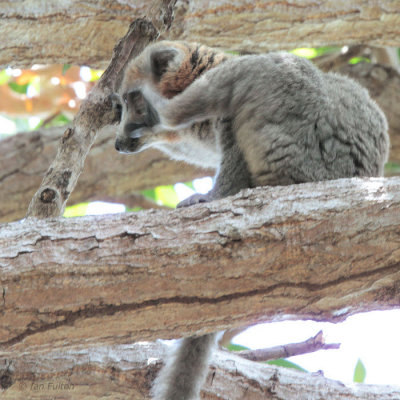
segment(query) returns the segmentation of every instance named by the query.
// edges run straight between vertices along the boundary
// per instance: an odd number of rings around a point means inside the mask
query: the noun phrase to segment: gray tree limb
[[[160,358],[166,355],[166,345],[142,342],[133,345],[103,346],[89,349],[63,350],[51,350],[44,353],[24,354],[17,357],[13,354],[8,354],[0,367],[0,388],[1,398],[5,400],[27,399],[32,400],[53,400],[55,395],[65,400],[72,400],[90,398],[116,400],[123,399],[140,400],[149,399],[149,389],[156,374],[161,365]],[[234,354],[219,350],[215,352],[207,379],[202,391],[202,400],[242,400],[246,399],[257,400],[307,400],[311,399],[338,400],[342,399],[363,400],[397,400],[400,396],[400,387],[356,384],[349,385],[325,378],[319,374],[304,373],[299,371],[255,363],[244,359]]]
[[[400,178],[352,179],[279,187],[248,189],[235,196],[200,206],[173,211],[158,210],[110,216],[43,220],[33,219],[2,225],[0,229],[0,284],[3,300],[0,304],[0,350],[18,353],[32,349],[43,349],[81,345],[120,343],[195,335],[266,321],[304,318],[321,321],[339,321],[356,312],[396,308],[400,306]]]
[[[339,343],[326,343],[321,330],[316,335],[302,342],[294,343],[290,343],[285,345],[281,345],[268,348],[251,350],[244,350],[237,352],[238,355],[248,360],[260,362],[261,361],[276,360],[276,359],[292,357],[297,355],[309,353],[321,350],[337,349],[341,347]]]

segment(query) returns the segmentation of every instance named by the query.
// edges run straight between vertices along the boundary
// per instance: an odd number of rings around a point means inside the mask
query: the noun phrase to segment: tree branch
[[[400,47],[398,28],[400,24],[400,6],[397,0],[316,1],[306,0],[279,1],[263,0],[252,2],[241,0],[191,1],[180,0],[175,8],[176,18],[172,30],[164,37],[175,39],[197,41],[216,47],[245,52],[263,52],[276,49],[366,43],[382,46]],[[89,0],[70,0],[67,7],[63,2],[52,2],[50,6],[40,2],[29,3],[23,7],[13,0],[2,0],[0,35],[8,39],[0,44],[0,66],[29,66],[33,64],[68,63],[104,68],[107,64],[114,44],[124,33],[129,22],[137,18],[144,18],[164,6],[161,0],[149,8],[147,0],[135,0],[134,4],[126,1],[104,0],[100,3]],[[157,18],[153,18],[153,24],[158,29],[165,13],[159,13]]]
[[[160,20],[157,16],[150,15],[148,19],[137,19],[131,25],[128,32],[115,47],[110,64],[87,98],[82,104],[78,113],[74,119],[72,126],[65,131],[56,157],[47,172],[40,187],[34,196],[28,208],[27,217],[38,217],[42,218],[58,216],[62,214],[69,196],[75,186],[79,176],[82,171],[85,159],[93,143],[97,133],[101,128],[114,122],[116,117],[111,107],[111,103],[108,97],[118,86],[122,78],[123,71],[128,62],[145,48],[148,43],[156,39],[159,34],[150,20]],[[174,0],[157,2],[161,7],[155,12],[162,15],[163,23],[168,27],[171,22],[172,16],[170,4],[175,4]]]
[[[339,321],[356,312],[397,308],[400,303],[400,252],[399,248],[400,202],[400,178],[351,179],[280,187],[248,189],[235,196],[203,205],[175,211],[156,210],[103,217],[43,220],[31,219],[2,226],[0,232],[0,281],[3,294],[0,317],[0,345],[3,350],[11,349],[17,353],[30,348],[66,347],[84,343],[119,343],[196,335],[264,321],[304,318],[321,321]]]
[[[125,398],[136,400],[148,399],[151,383],[161,365],[160,356],[166,356],[166,345],[142,342],[137,344],[70,350],[53,350],[43,353],[24,354],[19,356],[11,353],[3,355],[8,362],[0,364],[0,383],[3,389],[1,395],[3,400],[30,399],[39,398],[43,400],[54,399],[55,394],[66,400],[73,400],[93,397],[114,400]],[[399,387],[356,384],[348,385],[316,375],[278,367],[254,363],[224,351],[215,351],[208,376],[202,392],[202,400],[241,400],[245,399],[260,400],[307,400],[314,398],[329,400],[349,399],[358,400],[397,400],[400,395]]]
[[[245,350],[237,352],[239,356],[251,361],[262,362],[262,361],[275,360],[281,358],[285,358],[317,351],[322,350],[336,349],[340,348],[340,344],[336,343],[326,344],[323,336],[323,332],[319,331],[315,336],[310,338],[305,341],[297,343],[292,343],[285,345],[281,345],[269,348],[252,350]]]

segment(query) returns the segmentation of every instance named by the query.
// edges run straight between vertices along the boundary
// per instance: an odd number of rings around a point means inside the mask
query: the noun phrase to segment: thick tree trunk
[[[68,352],[59,350],[16,357],[12,354],[6,355],[7,364],[0,365],[0,392],[1,386],[5,389],[1,395],[2,400],[30,399],[51,400],[58,398],[65,400],[87,399],[91,398],[113,400],[123,399],[138,400],[149,399],[149,388],[161,364],[160,359],[166,352],[165,344],[143,343],[132,345],[125,345],[74,350]],[[216,351],[202,393],[202,400],[282,400],[306,400],[313,399],[336,400],[344,399],[361,400],[397,400],[400,396],[400,387],[369,385],[346,385],[340,382],[327,379],[318,374],[312,374],[255,363],[224,351]]]
[[[93,148],[86,160],[84,170],[70,199],[69,204],[75,204],[83,201],[99,199],[99,195],[121,199],[121,197],[128,196],[133,192],[154,187],[158,185],[186,181],[205,175],[213,175],[213,170],[204,171],[187,164],[170,161],[165,155],[155,151],[147,151],[139,154],[126,156],[117,153],[114,148],[115,126],[110,126],[99,132]],[[54,159],[63,129],[58,128],[25,133],[2,140],[0,148],[0,221],[7,222],[22,218],[31,199],[50,163]],[[365,63],[342,66],[339,71],[352,77],[365,86],[387,115],[390,127],[391,146],[390,161],[400,163],[400,95],[400,75],[393,68]]]
[[[231,50],[259,52],[273,49],[366,43],[385,46],[400,46],[400,4],[398,0],[313,1],[309,0],[281,1],[218,0],[209,1],[180,0],[175,9],[176,21],[168,38],[199,41],[212,46]],[[0,29],[0,36],[7,39],[0,42],[0,66],[29,66],[33,64],[67,63],[82,64],[103,68],[107,65],[115,42],[124,35],[130,22],[149,13],[147,0],[124,1],[106,0],[99,2],[92,0],[72,0],[67,3],[60,1],[47,2],[6,0],[1,3],[2,11]]]
[[[0,311],[0,347],[17,353],[36,348],[45,349],[85,344],[118,343],[193,335],[264,321],[304,318],[325,321],[339,321],[356,312],[398,307],[400,303],[400,178],[349,179],[284,187],[249,189],[235,196],[200,206],[174,211],[157,210],[105,217],[43,220],[32,219],[0,226],[0,280],[3,296]]]

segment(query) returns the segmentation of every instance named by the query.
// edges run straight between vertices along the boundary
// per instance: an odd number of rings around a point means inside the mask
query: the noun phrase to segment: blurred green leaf
[[[21,94],[26,94],[28,89],[29,83],[21,85],[20,85],[15,82],[9,82],[8,85],[13,91],[18,93]]]
[[[99,80],[102,75],[104,71],[102,70],[90,69],[90,76],[91,74],[90,80],[91,82]]]
[[[53,127],[62,126],[66,125],[71,122],[71,119],[70,119],[63,114],[61,112],[60,114],[53,118],[48,122],[46,124],[46,128],[49,127]],[[37,129],[43,126],[43,121],[44,123],[43,119],[37,126],[35,129]]]
[[[249,348],[244,346],[231,343],[227,346],[227,349],[230,351],[236,351],[249,350]]]
[[[314,48],[298,48],[293,50],[290,52],[298,56],[306,58],[312,58],[316,57],[317,53],[316,49]]]
[[[143,208],[141,207],[135,207],[131,208],[127,207],[126,208],[125,212],[137,212],[143,210]]]
[[[282,367],[295,369],[304,372],[308,372],[308,371],[301,367],[299,365],[285,359],[279,359],[275,360],[272,360],[265,362],[270,365],[274,365]]]
[[[372,61],[369,58],[365,57],[354,57],[349,60],[349,64],[356,64],[361,62],[365,62],[369,63]]]
[[[156,202],[166,206],[174,208],[178,204],[179,200],[179,199],[172,185],[167,185],[169,186],[159,186],[155,188],[155,190]]]
[[[155,189],[148,189],[140,192],[142,195],[151,200],[155,202],[156,202],[156,196]]]
[[[81,204],[74,205],[66,208],[64,213],[63,216],[67,218],[71,217],[75,217],[87,215],[86,214],[88,206],[89,203],[79,203]]]
[[[389,162],[385,164],[385,174],[400,174],[400,164],[393,162]]]
[[[185,182],[184,184],[191,189],[195,191],[194,186],[192,181],[190,182]]]
[[[64,76],[68,70],[69,69],[70,69],[72,65],[70,64],[63,64],[62,69],[62,75]]]
[[[362,359],[358,359],[358,360],[355,367],[353,381],[358,383],[362,383],[365,381],[366,375],[366,369],[364,365],[361,360]]]
[[[0,85],[2,85],[6,83],[11,79],[10,75],[7,74],[6,70],[1,70],[0,73]]]
[[[324,54],[340,51],[341,47],[333,46],[323,46],[325,47],[313,48],[299,48],[291,50],[290,52],[299,56],[302,57],[310,59],[320,56]]]

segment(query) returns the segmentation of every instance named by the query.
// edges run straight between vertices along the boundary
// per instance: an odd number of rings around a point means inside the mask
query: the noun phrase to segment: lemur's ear
[[[169,63],[176,57],[177,51],[173,49],[166,49],[162,50],[158,50],[153,52],[150,57],[151,66],[151,70],[156,81],[159,81],[164,73],[167,71]]]

